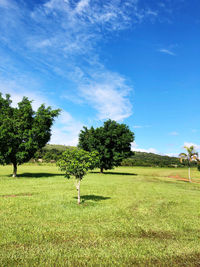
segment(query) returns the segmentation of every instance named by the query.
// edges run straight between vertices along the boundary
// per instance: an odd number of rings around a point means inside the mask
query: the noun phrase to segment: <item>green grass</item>
[[[19,167],[19,178],[12,178],[9,174],[13,171],[11,166],[0,167],[0,266],[113,266],[200,266],[200,184],[181,181],[167,177],[176,175],[187,178],[187,169],[148,168],[132,167],[120,167],[105,174],[89,173],[81,183],[82,204],[77,206],[76,193],[73,179],[69,180],[63,177],[55,166],[48,166],[24,165]],[[193,169],[191,173],[194,181],[200,181],[200,172]]]

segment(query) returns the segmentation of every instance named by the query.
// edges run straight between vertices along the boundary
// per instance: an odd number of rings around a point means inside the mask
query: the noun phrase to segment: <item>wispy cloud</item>
[[[165,156],[174,157],[178,157],[179,154],[177,153],[168,153],[164,155],[167,155]]]
[[[13,8],[15,6],[14,3],[10,2],[12,1],[4,0],[0,0],[0,7],[3,8],[7,9],[8,8]]]
[[[168,49],[166,49],[162,48],[164,49],[159,49],[159,52],[173,56],[177,55],[176,54],[170,50]]]
[[[192,129],[192,131],[191,129],[192,133],[197,133],[199,131],[196,129]]]
[[[152,126],[148,125],[134,125],[133,128],[136,129],[148,128]]]
[[[106,119],[111,118],[115,120],[120,121],[127,117],[131,116],[132,110],[131,112],[132,106],[128,97],[131,89],[127,84],[125,79],[117,73],[110,72],[106,72],[96,73],[93,75],[93,79],[81,85],[79,89],[83,98],[85,98],[87,102],[91,104],[98,112],[98,119]]]
[[[132,127],[135,129],[140,129],[144,127],[140,125],[136,125]]]
[[[120,121],[132,115],[132,95],[133,87],[126,77],[119,73],[110,71],[102,62],[98,47],[114,34],[147,20],[159,18],[159,10],[147,5],[142,7],[139,0],[109,1],[75,0],[64,0],[32,1],[31,6],[28,1],[0,0],[0,14],[1,18],[0,27],[0,43],[10,51],[6,55],[4,49],[0,49],[0,74],[5,78],[0,80],[0,91],[4,93],[11,93],[14,106],[25,95],[34,100],[33,105],[36,110],[41,103],[52,105],[38,78],[32,72],[40,73],[51,80],[56,76],[62,79],[67,86],[68,82],[73,82],[74,92],[64,88],[58,89],[57,94],[78,103],[85,103],[96,111],[96,118],[101,119],[111,118]],[[76,145],[79,132],[83,125],[80,121],[67,111],[64,111],[54,126],[51,143]],[[156,153],[155,148],[141,149],[135,146],[136,150],[152,152]]]
[[[0,78],[0,91],[5,97],[5,94],[9,94],[11,95],[12,105],[16,107],[19,102],[21,102],[22,98],[25,96],[29,98],[29,100],[33,101],[32,104],[34,110],[37,110],[40,105],[43,104],[50,105],[50,104],[47,99],[40,90],[34,89],[39,87],[39,86],[35,80],[30,80],[30,78],[23,76],[23,78],[16,80],[8,80]],[[26,89],[26,85],[32,90],[27,91]]]
[[[135,143],[137,142],[133,142],[131,148],[132,151],[144,152],[151,153],[159,154],[159,152],[154,148],[141,148]]]
[[[36,3],[32,6],[9,0],[0,0],[0,5],[3,9],[0,11],[1,19],[0,30],[1,32],[0,41],[5,44],[13,53],[17,52],[32,68],[48,75],[52,72],[61,77],[67,81],[72,81],[76,89],[74,92],[75,98],[79,98],[88,103],[97,113],[97,118],[104,119],[109,117],[118,120],[122,120],[132,114],[132,100],[128,100],[133,89],[132,87],[120,73],[114,73],[106,68],[102,62],[97,47],[102,42],[112,35],[131,26],[158,15],[158,11],[151,8],[149,6],[140,8],[137,0],[113,1],[102,2],[86,0],[75,1],[71,0],[51,0],[47,1],[43,4]],[[62,90],[61,95],[68,95],[68,90]],[[5,68],[5,64],[0,64],[0,68]],[[79,76],[77,80],[77,70],[79,69]]]
[[[61,113],[54,126],[53,126],[51,139],[50,143],[53,144],[69,145],[76,146],[78,143],[78,136],[80,132],[80,131],[83,127],[83,124],[79,121],[72,117],[72,115],[68,112],[64,110]]]
[[[70,76],[77,85],[78,92],[77,97],[81,98],[97,111],[97,118],[102,119],[111,118],[117,120],[122,120],[128,117],[133,113],[131,111],[132,105],[128,98],[132,88],[127,82],[125,78],[118,73],[113,73],[107,69],[101,62],[95,49],[97,44],[107,33],[112,34],[114,32],[122,30],[130,26],[133,22],[136,23],[139,21],[139,11],[137,8],[137,1],[124,1],[123,5],[117,1],[112,1],[108,3],[101,4],[86,0],[82,0],[75,4],[69,1],[51,0],[45,4],[42,8],[36,10],[32,13],[32,17],[37,20],[42,17],[44,20],[44,14],[51,14],[54,18],[59,16],[58,27],[62,31],[57,33],[53,38],[38,41],[31,38],[30,44],[37,47],[43,48],[44,46],[49,49],[55,47],[64,53],[65,58],[70,58],[70,63],[75,62],[69,66],[74,66],[74,72],[70,69]],[[77,69],[79,69],[78,78],[77,75]],[[62,27],[59,26],[62,22]]]
[[[169,135],[174,136],[178,136],[180,134],[178,132],[174,131],[172,132],[170,132]]]
[[[84,11],[89,5],[90,0],[81,0],[81,1],[77,3],[77,5],[75,9],[75,13],[79,13],[84,12]]]

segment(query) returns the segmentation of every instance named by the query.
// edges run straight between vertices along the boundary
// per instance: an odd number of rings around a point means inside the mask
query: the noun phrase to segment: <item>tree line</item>
[[[180,159],[177,157],[173,157],[162,155],[155,154],[153,153],[141,152],[137,151],[139,152],[134,152],[134,154],[133,156],[123,160],[121,164],[123,166],[134,166],[153,167],[185,167],[188,165],[186,161],[180,162]],[[190,163],[192,167],[196,167],[197,166],[197,162],[194,161]]]
[[[131,156],[127,158],[122,160],[123,161],[119,164],[122,166],[133,166],[154,167],[187,167],[187,163],[188,162],[184,161],[181,163],[179,158],[177,157],[173,157],[155,154],[153,153],[142,152],[136,151],[138,152],[131,152]],[[65,150],[71,150],[75,148],[76,147],[61,145],[47,144],[45,147],[37,151],[31,160],[31,162],[36,162],[41,160],[41,158],[43,162],[52,162],[52,163],[56,162],[61,158],[62,154]],[[198,163],[194,161],[190,163],[192,167],[196,167]]]

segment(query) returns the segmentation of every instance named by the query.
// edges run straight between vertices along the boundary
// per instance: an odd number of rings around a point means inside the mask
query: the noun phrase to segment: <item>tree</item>
[[[103,126],[95,129],[92,126],[89,130],[86,126],[81,131],[79,135],[79,147],[87,151],[91,152],[95,150],[98,151],[100,159],[99,162],[99,167],[102,174],[104,170],[111,169],[115,166],[119,166],[121,164],[122,160],[132,155],[131,148],[131,144],[134,140],[134,133],[130,131],[127,125],[123,124],[120,124],[113,120],[107,120]]]
[[[94,151],[90,153],[91,152],[83,151],[85,150],[75,148],[75,149],[70,150],[66,150],[62,155],[61,159],[56,164],[60,167],[61,171],[64,171],[67,178],[69,178],[74,175],[76,183],[76,187],[78,194],[78,204],[80,204],[80,183],[84,175],[85,176],[87,172],[87,171],[93,169],[97,166],[99,158],[98,157],[98,152]]]
[[[54,118],[58,116],[60,111],[59,109],[53,110],[49,107],[45,108],[44,104],[38,108],[37,112],[33,111],[32,106],[32,101],[29,101],[27,97],[24,97],[21,102],[19,102],[17,107],[12,107],[11,104],[12,102],[8,93],[4,99],[0,92],[0,164],[13,164],[13,177],[16,177],[17,173],[17,166],[21,164],[30,160],[38,149],[42,148],[50,140],[51,132],[51,127],[53,123]]]
[[[189,146],[191,147],[184,146],[185,150],[186,148],[187,153],[180,153],[179,155],[181,164],[184,161],[182,160],[186,160],[188,164],[188,173],[189,181],[191,182],[190,170],[190,166],[192,161],[198,161],[198,153],[195,151],[194,146]]]

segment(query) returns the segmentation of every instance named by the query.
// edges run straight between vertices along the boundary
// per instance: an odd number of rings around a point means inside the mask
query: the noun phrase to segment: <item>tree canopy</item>
[[[42,148],[50,140],[51,134],[51,127],[53,123],[54,118],[58,116],[60,111],[59,109],[53,110],[49,107],[46,108],[44,104],[40,106],[36,112],[32,109],[32,101],[28,100],[28,98],[24,97],[21,102],[18,103],[17,107],[11,106],[12,102],[8,93],[4,99],[0,92],[0,164],[8,164],[12,163],[14,167],[13,176],[16,176],[17,169],[17,165],[21,164],[30,160],[38,149]]]
[[[76,186],[78,193],[78,204],[80,204],[80,183],[82,179],[86,174],[88,170],[94,169],[97,165],[99,160],[98,153],[99,152],[94,151],[90,153],[91,152],[84,151],[83,149],[79,149],[75,148],[76,149],[68,150],[64,151],[61,158],[57,163],[61,170],[65,172],[65,175],[68,179],[72,176],[74,176],[77,182]]]
[[[91,152],[95,150],[99,152],[100,159],[99,162],[99,167],[102,173],[104,169],[111,169],[115,166],[119,166],[124,158],[130,157],[131,153],[131,144],[134,140],[134,133],[130,131],[129,127],[125,124],[120,124],[113,120],[107,120],[103,126],[95,129],[92,126],[89,130],[86,126],[81,131],[79,135],[79,142],[78,146],[83,149]]]

